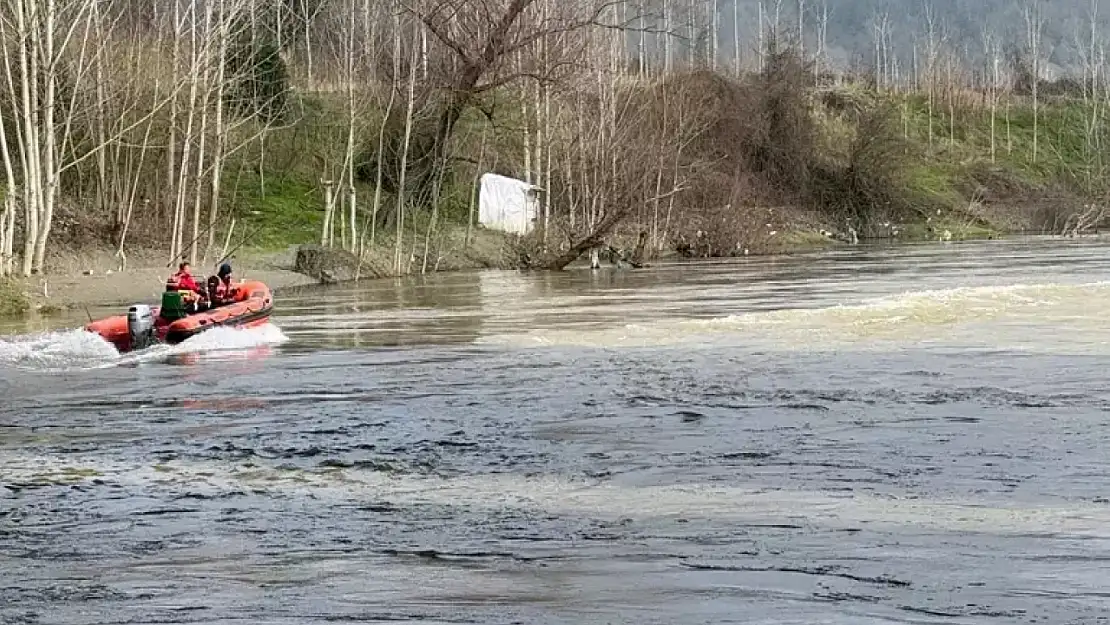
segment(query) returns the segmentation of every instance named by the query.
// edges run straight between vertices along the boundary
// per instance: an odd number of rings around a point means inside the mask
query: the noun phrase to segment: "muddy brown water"
[[[1031,240],[840,250],[786,258],[665,264],[641,271],[574,271],[561,274],[471,273],[284,293],[271,326],[253,332],[215,331],[177,348],[125,356],[76,331],[80,316],[6,326],[0,351],[0,623],[416,623],[1106,623],[1110,612],[1110,247],[1099,241]]]

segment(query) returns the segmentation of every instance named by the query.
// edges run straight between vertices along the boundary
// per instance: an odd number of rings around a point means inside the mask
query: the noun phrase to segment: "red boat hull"
[[[234,301],[219,307],[169,322],[161,318],[157,306],[151,309],[155,317],[154,335],[157,340],[170,345],[176,344],[215,327],[247,328],[260,326],[268,322],[273,306],[273,299],[269,288],[261,281],[245,281],[235,286]],[[123,314],[94,321],[85,326],[86,331],[97,333],[105,340],[111,343],[121,352],[132,351],[127,315]]]

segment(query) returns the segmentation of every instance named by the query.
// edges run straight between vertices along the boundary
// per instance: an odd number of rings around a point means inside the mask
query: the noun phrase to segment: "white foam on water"
[[[1088,332],[1102,330],[1100,312],[1110,305],[1110,281],[1075,284],[1022,284],[963,287],[949,289],[909,291],[894,295],[816,308],[799,308],[741,313],[706,319],[662,318],[592,330],[550,328],[481,337],[481,342],[511,346],[565,346],[644,347],[678,345],[715,344],[726,338],[781,346],[810,347],[889,340],[923,340],[952,337],[955,329],[1000,319],[1029,327],[1047,324],[1062,329],[1080,326]],[[1011,343],[1014,337],[999,334],[991,338]]]
[[[0,367],[34,370],[60,370],[89,368],[108,363],[119,361],[120,355],[112,344],[106,341],[97,334],[88,332],[82,329],[46,332],[0,339]]]
[[[512,508],[558,514],[585,515],[613,519],[631,518],[644,519],[683,518],[737,523],[790,521],[817,528],[842,529],[866,524],[873,529],[904,530],[907,526],[933,531],[978,532],[1001,535],[1044,532],[1109,539],[1110,512],[1105,505],[1083,502],[1026,502],[972,498],[916,496],[904,498],[859,492],[848,495],[801,489],[769,489],[758,483],[725,485],[716,482],[661,485],[630,485],[557,476],[478,475],[447,478],[391,474],[356,468],[320,472],[259,466],[236,466],[218,462],[172,460],[154,467],[95,457],[82,458],[33,455],[8,449],[1,464],[7,477],[14,482],[72,483],[96,478],[130,487],[164,489],[187,487],[190,491],[211,494],[246,491],[263,492],[345,504],[386,500],[399,505],[462,506],[475,511]]]
[[[190,338],[176,345],[158,345],[142,350],[121,354],[113,346],[98,335],[81,329],[48,332],[0,339],[0,369],[7,368],[45,372],[64,372],[99,369],[121,365],[157,361],[173,356],[242,350],[284,343],[289,338],[275,325],[268,323],[257,327],[244,329],[217,327]]]

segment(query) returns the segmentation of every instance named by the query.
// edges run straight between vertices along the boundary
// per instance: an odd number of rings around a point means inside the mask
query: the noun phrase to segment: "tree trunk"
[[[402,261],[406,173],[409,155],[409,146],[411,139],[414,115],[415,101],[416,68],[417,64],[416,50],[414,46],[410,62],[408,81],[407,106],[404,135],[400,168],[396,207],[396,235],[394,253],[394,274],[402,274]],[[399,31],[396,36],[400,37]]]
[[[216,240],[216,223],[218,219],[223,167],[229,132],[224,109],[224,92],[226,80],[226,68],[229,40],[232,35],[230,26],[232,19],[223,1],[221,0],[219,11],[219,27],[216,60],[215,96],[214,94],[215,117],[214,121],[215,143],[212,158],[209,201],[208,232],[204,255],[205,262],[214,248]],[[232,8],[232,16],[236,13]]]
[[[600,245],[609,234],[627,214],[628,210],[611,210],[604,218],[600,220],[591,233],[571,245],[567,251],[542,264],[543,268],[554,271],[559,271],[576,260],[584,253],[594,247]]]
[[[40,162],[41,155],[38,132],[41,127],[37,114],[38,108],[38,86],[34,79],[39,75],[36,51],[31,49],[33,12],[30,7],[32,0],[16,0],[17,20],[17,31],[19,35],[20,88],[23,128],[21,153],[24,158],[24,207],[25,211],[24,234],[21,273],[25,276],[31,276],[37,237],[40,231],[39,220],[42,197]]]

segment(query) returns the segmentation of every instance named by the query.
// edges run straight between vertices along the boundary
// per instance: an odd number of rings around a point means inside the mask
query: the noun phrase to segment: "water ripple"
[[[1110,556],[1110,501],[1105,492],[1110,426],[1104,368],[1110,333],[1098,312],[1110,304],[1110,258],[1099,245],[1007,243],[845,251],[791,258],[658,266],[646,272],[489,273],[445,276],[300,292],[279,303],[276,343],[211,345],[127,361],[78,334],[60,332],[0,340],[0,622],[37,624],[418,622],[531,623],[818,622],[831,623],[1096,623],[1110,608],[1104,582]]]

